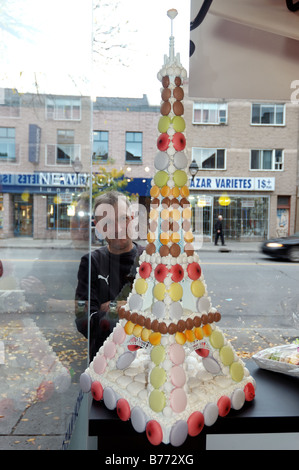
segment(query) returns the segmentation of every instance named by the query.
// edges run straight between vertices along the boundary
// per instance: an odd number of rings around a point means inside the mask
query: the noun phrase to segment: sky
[[[20,92],[35,91],[36,87],[43,93],[76,94],[99,96],[140,97],[147,94],[150,104],[160,104],[160,83],[156,77],[164,62],[164,54],[169,54],[169,38],[171,34],[171,21],[167,15],[167,10],[174,8],[179,12],[173,23],[173,34],[175,38],[175,52],[180,54],[181,62],[188,72],[189,65],[190,0],[100,0],[100,8],[95,9],[94,5],[99,0],[12,0],[8,2],[0,0],[8,5],[6,13],[21,23],[17,34],[7,31],[8,27],[0,28],[0,87],[15,87]],[[93,33],[97,28],[100,32],[98,52],[92,54],[92,45]],[[111,35],[110,27],[115,27]]]

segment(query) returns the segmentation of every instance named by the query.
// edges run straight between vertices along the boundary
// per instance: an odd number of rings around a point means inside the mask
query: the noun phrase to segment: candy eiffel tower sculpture
[[[219,416],[226,416],[231,408],[238,410],[255,396],[255,382],[217,325],[221,317],[219,312],[212,307],[198,257],[193,248],[193,236],[191,228],[191,209],[188,199],[189,191],[188,187],[185,127],[183,97],[183,81],[187,75],[180,62],[179,54],[174,54],[173,20],[177,14],[176,10],[170,10],[166,13],[171,19],[171,31],[169,57],[165,56],[164,65],[157,77],[162,83],[161,115],[158,124],[157,152],[154,163],[156,169],[151,188],[151,208],[146,250],[141,255],[132,290],[124,307],[120,307],[118,323],[80,379],[82,390],[91,393],[95,400],[102,400],[108,409],[115,410],[121,420],[131,420],[132,427],[139,433],[144,432],[152,445],[163,443],[180,447],[188,436],[197,436],[205,425],[212,426]]]

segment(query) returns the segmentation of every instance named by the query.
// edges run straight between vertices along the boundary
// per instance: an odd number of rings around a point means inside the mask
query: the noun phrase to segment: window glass
[[[142,133],[140,132],[126,132],[126,162],[137,163],[142,161]]]
[[[284,125],[284,105],[274,104],[257,104],[253,103],[252,106],[252,111],[251,122],[252,124],[271,125]]]
[[[92,157],[94,162],[101,161],[106,161],[108,158],[109,135],[109,132],[105,131],[94,131],[93,134],[93,153]]]

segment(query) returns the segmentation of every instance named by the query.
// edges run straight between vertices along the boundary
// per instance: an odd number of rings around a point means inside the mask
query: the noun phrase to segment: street
[[[228,327],[248,327],[260,325],[264,328],[291,328],[299,326],[299,264],[269,258],[258,252],[223,252],[219,251],[213,252],[203,250],[199,252],[202,269],[212,303],[222,313],[222,324]],[[24,279],[34,276],[37,282],[28,285],[31,291],[31,301],[43,291],[43,298],[50,299],[73,301],[77,280],[77,272],[81,256],[86,252],[82,250],[60,249],[45,250],[41,249],[10,249],[1,248],[1,256],[4,266],[4,275],[1,281],[5,282],[5,274],[7,270],[9,278],[14,278],[15,284],[21,288]],[[39,304],[38,314],[41,313]]]
[[[60,449],[80,391],[79,378],[87,364],[86,340],[76,329],[74,321],[74,297],[78,265],[85,250],[26,248],[0,248],[4,271],[0,284],[0,290],[13,289],[18,296],[13,297],[13,306],[8,302],[6,311],[2,309],[0,315],[0,345],[5,346],[0,355],[0,371],[1,375],[0,392],[0,449]],[[299,264],[269,259],[257,251],[253,252],[203,250],[199,252],[202,270],[213,305],[219,310],[222,316],[219,326],[231,342],[237,353],[246,360],[260,349],[293,341],[299,334],[299,298],[298,294]],[[27,284],[30,292],[24,294],[20,289]]]

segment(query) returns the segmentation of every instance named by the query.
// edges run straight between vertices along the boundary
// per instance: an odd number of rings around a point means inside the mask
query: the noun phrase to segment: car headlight
[[[270,242],[266,244],[266,246],[272,248],[276,248],[283,247],[283,244],[275,242]]]

